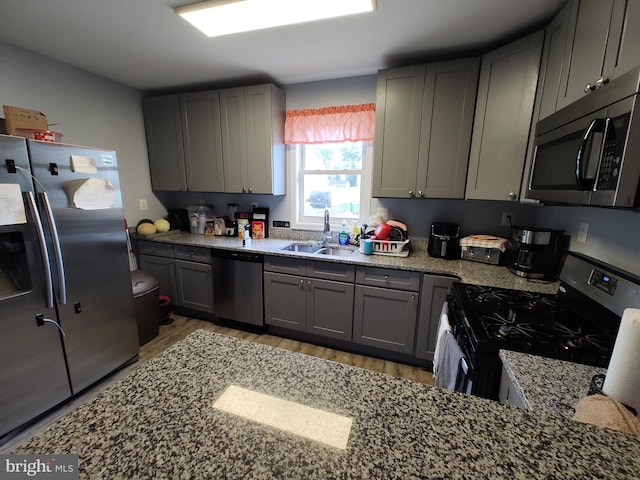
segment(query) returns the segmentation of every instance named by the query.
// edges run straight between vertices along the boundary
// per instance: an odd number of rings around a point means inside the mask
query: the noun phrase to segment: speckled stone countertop
[[[458,479],[617,479],[640,478],[640,439],[635,436],[499,404],[488,400],[450,392],[424,384],[205,331],[197,331],[139,368],[13,452],[20,453],[78,454],[80,478],[87,479],[322,479],[361,480]],[[353,424],[345,451],[213,409],[213,404],[230,384],[353,418]]]
[[[183,245],[188,245],[231,250],[242,250],[271,255],[286,256],[370,266],[409,270],[456,277],[465,283],[555,294],[560,282],[544,283],[532,281],[515,276],[504,266],[498,266],[463,260],[448,260],[429,257],[427,251],[427,241],[411,241],[412,250],[408,257],[400,257],[377,255],[365,255],[357,250],[347,257],[341,256],[321,256],[316,254],[285,251],[281,249],[298,238],[271,238],[251,241],[251,245],[243,247],[241,239],[234,237],[197,235],[183,232],[169,234],[144,237],[132,235],[136,239]]]
[[[574,408],[580,399],[586,396],[589,389],[591,380],[594,375],[606,373],[606,369],[575,363],[506,350],[501,350],[499,354],[507,373],[522,397],[527,408],[545,413],[549,415],[572,417],[574,412]]]

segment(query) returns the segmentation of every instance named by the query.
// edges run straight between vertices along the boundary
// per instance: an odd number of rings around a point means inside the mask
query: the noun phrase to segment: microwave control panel
[[[598,171],[595,187],[594,191],[613,190],[617,188],[623,153],[626,142],[626,133],[629,121],[629,113],[615,118],[611,118],[608,123],[606,138]]]

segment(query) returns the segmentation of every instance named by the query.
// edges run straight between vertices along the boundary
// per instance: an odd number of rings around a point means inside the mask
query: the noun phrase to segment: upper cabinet
[[[463,198],[468,159],[479,66],[479,58],[465,59],[404,67],[379,71],[377,83],[376,134],[374,154],[373,193],[374,197],[390,197],[409,198],[420,197],[443,198]]]
[[[149,98],[144,103],[145,126],[146,130],[152,185],[154,190],[181,191],[224,192],[224,185],[219,100],[217,91],[202,92]]]
[[[640,51],[637,47],[640,41],[640,3],[636,0],[572,0],[558,15],[555,21],[562,17],[561,23],[566,24],[562,57],[550,56],[547,65],[554,69],[561,65],[556,109],[552,111],[547,107],[541,109],[541,118],[575,101],[594,90],[603,87],[611,80],[640,64]],[[548,100],[551,96],[544,90]]]
[[[285,103],[283,92],[273,85],[266,84],[256,86],[226,89],[220,91],[225,188],[228,193],[255,193],[281,195],[285,193],[284,137]]]
[[[483,56],[481,66],[466,191],[466,197],[470,199],[505,200],[518,200],[532,119],[544,33],[541,31],[506,45]]]
[[[283,139],[285,110],[283,93],[272,84],[215,91],[198,92],[149,98],[144,100],[144,113],[152,184],[153,190],[245,193],[285,194],[284,148]]]

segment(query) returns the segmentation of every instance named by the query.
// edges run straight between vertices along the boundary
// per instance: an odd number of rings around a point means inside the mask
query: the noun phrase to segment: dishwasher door
[[[212,262],[214,285],[214,316],[224,319],[260,326],[264,325],[263,302],[263,257],[259,254],[226,250],[212,250]]]

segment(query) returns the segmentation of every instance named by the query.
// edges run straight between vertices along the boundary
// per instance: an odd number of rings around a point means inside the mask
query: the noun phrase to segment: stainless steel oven
[[[561,282],[558,294],[554,295],[525,291],[458,283],[454,283],[448,299],[448,318],[451,330],[467,362],[468,370],[464,385],[456,390],[491,399],[497,399],[502,365],[498,354],[500,349],[509,350],[607,368],[624,308],[640,308],[640,297],[637,293],[640,286],[640,278],[594,259],[575,253],[569,253],[560,276]]]
[[[539,121],[536,127],[534,158],[526,197],[549,203],[561,203],[613,207],[640,207],[640,112],[638,112],[640,77],[640,66],[574,103]]]

